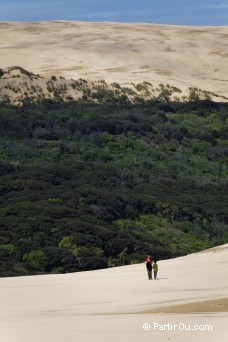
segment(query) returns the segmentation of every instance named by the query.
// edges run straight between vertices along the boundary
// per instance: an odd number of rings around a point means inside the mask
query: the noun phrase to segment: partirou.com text
[[[156,322],[152,323],[153,324],[145,323],[143,324],[143,328],[144,330],[163,331],[212,331],[213,329],[212,325],[206,324],[199,324],[201,325],[193,324],[188,324],[180,322],[181,323],[176,324],[172,323],[160,324]]]

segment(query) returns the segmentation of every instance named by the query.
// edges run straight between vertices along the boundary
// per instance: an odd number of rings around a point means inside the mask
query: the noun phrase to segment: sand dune
[[[72,22],[57,21],[55,22],[21,23],[13,22],[0,22],[0,67],[4,68],[14,65],[18,65],[32,72],[39,73],[44,76],[61,75],[70,79],[84,78],[94,80],[103,79],[109,82],[118,82],[122,84],[133,82],[141,82],[146,81],[156,84],[160,83],[173,85],[183,90],[189,87],[196,87],[228,97],[228,65],[227,61],[228,53],[228,27],[191,27],[164,25],[138,24]]]
[[[227,319],[228,277],[228,244],[210,250],[182,257],[159,262],[159,276],[157,280],[148,281],[144,264],[133,265],[102,270],[61,275],[50,275],[0,279],[0,300],[1,304],[0,323],[0,340],[6,342],[40,342],[107,341],[150,341],[155,338],[159,341],[215,341],[224,342],[228,335]],[[149,323],[151,328],[147,331],[143,329],[143,323]],[[208,331],[206,325],[213,328]],[[191,331],[182,329],[190,327]],[[195,327],[201,327],[196,332]]]

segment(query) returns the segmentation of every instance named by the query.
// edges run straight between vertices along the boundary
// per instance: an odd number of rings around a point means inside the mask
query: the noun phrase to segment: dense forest
[[[159,260],[183,255],[228,242],[227,217],[227,158],[228,154],[227,129],[227,103],[215,103],[209,100],[185,102],[140,101],[132,105],[124,96],[121,101],[100,104],[85,102],[44,100],[35,104],[26,98],[21,106],[0,104],[0,214],[0,276],[71,272],[89,270],[142,262],[147,253]]]

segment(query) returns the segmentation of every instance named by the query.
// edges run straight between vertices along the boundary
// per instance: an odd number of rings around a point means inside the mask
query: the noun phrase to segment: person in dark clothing
[[[150,280],[152,280],[152,258],[149,256],[148,255],[145,261],[147,272],[149,281]]]

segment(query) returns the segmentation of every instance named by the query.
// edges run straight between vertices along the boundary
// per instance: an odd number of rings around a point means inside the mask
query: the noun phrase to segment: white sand
[[[184,91],[187,87],[196,87],[228,97],[228,27],[195,27],[163,25],[140,24],[102,23],[68,22],[60,21],[58,22],[22,23],[12,22],[0,22],[0,67],[5,68],[10,66],[17,65],[35,73],[39,73],[44,76],[61,75],[69,79],[84,78],[94,80],[103,79],[109,82],[115,81],[123,84],[131,82],[137,83],[147,81],[155,85],[161,83],[178,87]]]
[[[159,276],[157,280],[148,281],[144,264],[120,267],[111,269],[61,275],[52,275],[5,278],[0,279],[0,342],[58,342],[93,341],[98,342],[113,341],[152,341],[155,337],[157,341],[198,341],[213,341],[224,342],[228,336],[227,314],[221,304],[228,295],[228,243],[214,250],[159,262]],[[172,313],[167,314],[146,312],[158,308],[198,302],[199,309],[202,301],[221,299],[213,304],[221,307],[221,312],[217,312],[189,313],[175,313],[175,306]],[[183,323],[192,329],[194,325],[212,325],[212,331],[187,331],[179,330],[179,326],[173,330],[168,330],[168,325],[164,331],[158,329],[154,330],[154,322],[160,325],[170,323],[170,328],[176,324]],[[145,331],[142,326],[147,322],[151,325],[151,330]],[[191,312],[187,306],[182,312]]]

